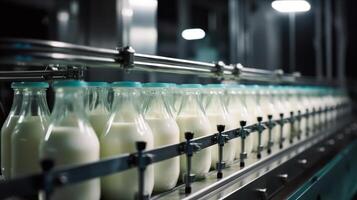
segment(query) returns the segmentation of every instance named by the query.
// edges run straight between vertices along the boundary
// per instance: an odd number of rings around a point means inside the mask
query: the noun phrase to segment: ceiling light
[[[274,0],[271,5],[274,9],[280,12],[288,13],[293,12],[306,12],[310,10],[311,8],[311,6],[309,2],[305,0]]]
[[[194,28],[192,29],[184,29],[186,30],[182,31],[181,36],[186,40],[197,40],[201,39],[205,37],[205,31],[199,28]]]

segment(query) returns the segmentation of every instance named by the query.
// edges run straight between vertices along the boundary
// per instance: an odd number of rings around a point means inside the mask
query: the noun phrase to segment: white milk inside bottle
[[[307,121],[306,117],[302,117],[306,112],[307,105],[306,104],[305,99],[303,95],[303,89],[302,87],[298,87],[297,89],[296,87],[296,100],[298,104],[298,112],[300,112],[300,124],[297,125],[297,127],[300,132],[300,136],[303,137],[306,135],[306,131]]]
[[[154,144],[152,131],[149,126],[145,121],[142,115],[141,109],[143,106],[139,105],[141,95],[139,91],[141,84],[137,82],[115,82],[111,84],[114,91],[114,98],[112,114],[111,114],[106,131],[100,138],[101,150],[101,158],[103,159],[121,155],[125,153],[132,153],[137,152],[136,146],[136,142],[141,141],[146,142],[146,150],[152,149]],[[138,171],[136,167],[113,175],[106,176],[101,178],[102,194],[103,199],[134,199],[136,194],[138,193]],[[154,184],[154,173],[152,164],[145,169],[145,186],[144,191],[145,195],[151,195]]]
[[[223,101],[224,89],[223,85],[219,84],[207,84],[204,88],[208,92],[207,96],[207,100],[205,110],[207,117],[209,121],[211,130],[209,131],[213,134],[218,132],[217,125],[224,125],[226,131],[233,129],[233,124],[231,119],[228,113],[225,105]],[[236,149],[236,142],[232,141],[228,141],[223,148],[223,156],[222,161],[228,165],[232,163],[235,157]],[[212,158],[211,167],[216,169],[216,164],[218,163],[219,159],[218,149],[218,145],[211,147],[211,154]]]
[[[263,111],[262,107],[261,106],[261,99],[260,88],[258,85],[254,85],[249,87],[250,89],[250,94],[248,99],[246,99],[247,101],[247,106],[248,112],[250,112],[255,120],[255,122],[253,119],[253,124],[259,123],[258,122],[258,117],[261,117],[263,122],[267,117],[265,116],[267,116]],[[249,137],[253,137],[253,151],[257,151],[258,146],[259,142],[259,136],[258,132],[252,132]],[[261,134],[261,146],[265,146],[267,143],[267,135],[265,130]],[[247,124],[250,125],[252,124]]]
[[[257,122],[257,117],[255,113],[256,109],[256,95],[254,91],[253,92],[252,87],[248,85],[240,89],[244,92],[243,93],[244,103],[248,113],[247,118],[246,124],[247,126],[258,123]],[[254,132],[253,134],[249,134],[245,141],[246,143],[246,150],[248,154],[253,151],[254,146],[253,145],[255,137]]]
[[[6,119],[2,127],[1,132],[1,168],[2,174],[5,179],[10,179],[11,169],[11,138],[13,131],[14,128],[18,121],[20,114],[22,110],[23,98],[23,92],[24,88],[22,86],[23,83],[19,82],[15,82],[11,84],[11,86],[14,91],[14,96],[12,105],[9,114]]]
[[[269,86],[268,88],[274,112],[272,116],[272,120],[279,120],[280,118],[280,114],[284,112],[282,104],[281,104],[278,90],[276,86]],[[280,127],[278,123],[276,123],[272,130],[272,139],[275,145],[279,143],[280,135]]]
[[[199,91],[202,86],[198,84],[185,84],[180,86],[181,89],[182,101],[176,120],[180,130],[180,142],[185,141],[185,132],[190,132],[194,133],[194,138],[206,136],[214,133],[209,132],[211,131],[210,124],[199,101],[200,93]],[[199,178],[204,178],[208,172],[210,168],[211,164],[211,151],[208,147],[194,154],[192,158],[192,169],[191,173],[195,174]],[[180,156],[180,173],[182,178],[186,172],[186,156]]]
[[[293,115],[294,121],[293,119],[293,124],[294,125],[290,126],[291,130],[291,135],[290,142],[292,142],[295,137],[297,137],[299,131],[298,122],[296,117],[298,116],[298,111],[300,110],[300,106],[301,102],[298,102],[296,88],[291,86],[287,88],[288,97],[287,100],[289,102],[291,111]]]
[[[146,97],[146,102],[144,108],[144,117],[151,129],[153,134],[154,142],[154,148],[158,148],[167,145],[178,144],[180,140],[180,133],[179,128],[171,112],[170,106],[170,99],[172,102],[172,99],[168,98],[167,90],[169,87],[169,85],[164,83],[148,83],[144,85],[144,94]],[[180,169],[180,162],[179,157],[175,157],[158,163],[153,164],[155,177],[154,180],[154,191],[160,192],[172,189],[174,187],[175,187],[179,177]]]
[[[320,126],[320,114],[318,113],[321,107],[321,105],[318,96],[319,95],[316,87],[312,87],[314,88],[311,88],[310,96],[310,100],[312,103],[313,109],[315,112],[316,113],[312,116],[313,120],[314,126],[313,130],[315,134],[318,130]]]
[[[240,122],[243,121],[248,121],[248,112],[245,105],[245,99],[244,92],[245,86],[243,85],[230,85],[227,89],[227,98],[226,102],[228,113],[230,117],[232,122],[233,128],[241,128]],[[247,146],[251,144],[251,142],[247,145],[248,141],[249,142],[248,138],[252,138],[250,137],[245,138],[244,145],[244,149],[243,152],[242,152],[242,144],[241,142],[242,140],[239,136],[238,138],[233,140],[236,144],[235,153],[235,158],[239,160],[241,153],[242,153],[246,152],[249,156],[250,150],[248,153],[247,148],[248,150]]]
[[[46,88],[48,88],[48,84],[44,82],[27,82],[22,86],[27,87],[24,89],[22,109],[19,119],[15,127],[11,137],[11,178],[19,177],[40,172],[41,170],[40,166],[39,149],[40,142],[43,140],[48,123],[49,113],[46,98]]]
[[[275,119],[279,119],[279,123],[282,115],[283,117],[284,118],[288,118],[285,116],[290,116],[289,108],[286,108],[285,104],[284,103],[284,97],[285,93],[281,86],[278,86],[274,87],[274,97],[275,105],[277,109],[279,116]],[[278,123],[277,123],[273,133],[276,143],[280,143],[281,142],[280,139],[282,139],[282,143],[288,137],[290,130],[290,126],[285,123],[282,128]]]
[[[95,162],[99,160],[99,141],[85,114],[83,104],[83,89],[86,85],[86,83],[82,81],[67,80],[65,81],[58,81],[54,82],[55,94],[55,104],[50,119],[50,124],[47,130],[45,138],[40,146],[40,157],[43,159],[49,159],[54,161],[56,168],[79,165],[86,163]],[[79,199],[98,200],[100,197],[100,180],[96,178],[90,180],[62,187],[55,190],[50,198],[56,200],[69,199]]]
[[[259,92],[260,94],[260,104],[264,114],[265,114],[264,119],[264,121],[268,121],[268,116],[271,116],[273,120],[274,119],[277,119],[279,115],[278,113],[279,113],[277,109],[274,104],[273,95],[270,87],[268,86],[260,86]],[[262,134],[263,140],[266,143],[263,143],[263,146],[267,147],[269,140],[269,131],[267,127],[263,132]],[[270,141],[274,141],[274,137],[273,133],[274,131],[272,128]]]
[[[92,126],[98,137],[103,133],[109,119],[108,102],[108,84],[105,82],[88,82],[88,89],[89,93],[87,99],[89,96],[88,110],[88,114],[89,120]]]

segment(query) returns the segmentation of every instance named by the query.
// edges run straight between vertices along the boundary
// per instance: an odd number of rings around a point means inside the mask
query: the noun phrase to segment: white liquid
[[[146,150],[153,149],[153,140],[151,132],[135,123],[127,123],[121,122],[119,123],[112,123],[107,133],[101,137],[100,141],[101,145],[101,159],[120,155],[126,153],[132,153],[137,151],[135,145],[135,141],[143,141],[147,142]],[[101,181],[103,199],[134,199],[135,195],[138,191],[138,181],[137,168],[133,168],[116,174],[103,177]],[[152,165],[151,165],[146,168],[145,173],[145,186],[144,193],[150,195],[153,189],[154,183],[154,173]]]
[[[265,95],[261,95],[260,105],[261,105],[262,112],[264,113],[263,120],[264,121],[268,121],[268,115],[272,115],[273,119],[280,115],[278,113],[276,110],[276,109],[273,104],[273,100],[274,99],[270,98],[269,94],[263,94]],[[262,144],[265,148],[268,144],[269,138],[269,130],[266,126],[266,128],[262,133]],[[274,131],[272,128],[271,135],[273,141],[274,139],[274,134],[273,136]]]
[[[240,121],[247,121],[247,125],[250,121],[252,121],[249,117],[248,112],[245,106],[241,100],[240,100],[233,102],[229,105],[228,109],[230,118],[232,122],[233,127],[236,128],[241,128]],[[236,149],[235,158],[238,159],[240,158],[241,148],[242,146],[241,141],[242,141],[241,137],[237,137],[239,138],[232,140],[237,143],[236,144]],[[244,151],[249,155],[252,149],[252,138],[254,138],[249,136],[245,138],[245,147]]]
[[[178,126],[175,120],[171,118],[166,119],[150,118],[145,118],[150,127],[152,131],[154,138],[154,146],[155,148],[167,145],[175,144],[179,143],[180,133]],[[176,186],[177,181],[179,177],[180,169],[180,162],[179,157],[175,157],[170,159],[154,164],[154,173],[155,177],[154,186],[154,191],[163,191],[171,189]]]
[[[208,118],[196,116],[181,116],[179,115],[176,119],[178,125],[180,129],[180,141],[185,141],[185,135],[184,137],[185,132],[194,132],[194,138],[210,135],[210,124],[207,119]],[[198,177],[204,177],[209,170],[211,165],[211,150],[208,148],[201,150],[193,155],[192,160],[192,164],[191,173],[195,174]],[[181,178],[186,172],[186,156],[180,156],[180,166]]]
[[[107,124],[109,117],[109,115],[107,114],[100,114],[94,113],[89,115],[89,120],[95,132],[98,137],[98,138],[102,135],[105,130],[104,130]]]
[[[57,127],[53,127],[49,138],[41,144],[40,153],[41,158],[53,159],[56,167],[69,166],[86,163],[94,162],[99,160],[99,142],[92,128],[87,126],[85,130],[77,127],[70,127],[61,126]],[[80,200],[98,200],[100,197],[100,179],[92,179],[92,180],[63,187],[56,189],[50,199],[59,200],[67,199]],[[86,134],[82,132],[86,130]]]
[[[248,125],[256,124],[258,121],[257,122],[257,117],[263,117],[263,121],[267,118],[260,107],[261,106],[257,104],[256,99],[257,97],[254,95],[248,95],[246,99],[247,108],[249,116],[250,121],[247,122],[247,126]],[[250,133],[249,137],[251,138],[252,142],[252,147],[251,151],[256,151],[258,146],[258,132],[252,132],[254,133]],[[264,146],[267,142],[267,134],[262,133],[261,142],[262,145]]]
[[[11,173],[11,136],[16,124],[17,124],[19,117],[20,116],[14,115],[12,116],[6,120],[1,130],[1,165],[2,173],[5,179],[10,179]]]
[[[226,117],[222,114],[207,114],[208,119],[211,125],[211,129],[210,133],[212,134],[218,132],[216,127],[218,126],[216,125],[225,125],[225,130],[231,130],[233,126],[232,127],[232,122]],[[228,141],[224,146],[223,149],[223,156],[222,161],[226,163],[226,165],[227,165],[231,164],[234,160],[236,151],[236,142],[232,141]],[[211,167],[216,169],[216,165],[219,160],[219,156],[218,151],[219,148],[218,145],[214,145],[216,146],[211,147],[211,154],[212,158]]]
[[[41,117],[37,116],[32,116],[28,117],[25,117],[23,121],[15,126],[14,131],[11,137],[11,177],[19,177],[39,172],[41,171],[40,165],[39,150],[39,146],[45,135],[45,131],[47,127],[46,122],[41,121]]]

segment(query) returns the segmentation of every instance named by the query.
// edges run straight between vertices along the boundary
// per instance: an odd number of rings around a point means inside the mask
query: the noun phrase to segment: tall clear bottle
[[[60,167],[77,165],[94,162],[99,160],[99,142],[97,137],[85,114],[83,94],[83,88],[86,87],[86,83],[82,81],[68,80],[54,82],[53,86],[55,90],[55,101],[52,113],[50,119],[50,124],[47,130],[45,138],[40,146],[40,157],[43,159],[49,159],[53,160],[55,164],[55,168]],[[68,199],[81,200],[98,200],[100,197],[100,181],[98,178],[56,189],[53,194],[51,199],[58,200]]]
[[[98,137],[99,138],[101,134],[105,131],[104,129],[109,119],[108,100],[108,84],[105,82],[87,82],[88,88],[87,87],[88,93],[88,108],[87,112],[89,119],[90,122]]]
[[[2,174],[5,179],[10,179],[11,169],[11,136],[13,132],[14,128],[18,121],[20,114],[23,102],[23,94],[24,88],[22,85],[25,83],[21,82],[15,82],[11,84],[12,89],[14,90],[14,94],[13,101],[9,114],[6,119],[2,127],[1,132],[1,166]]]
[[[275,103],[273,97],[273,93],[270,86],[260,86],[259,90],[260,98],[260,102],[261,108],[263,112],[265,115],[263,119],[264,121],[268,121],[268,116],[271,115],[273,120],[279,118],[279,112],[277,108],[275,107]],[[262,134],[263,142],[263,146],[267,146],[268,145],[269,135],[269,130],[267,129],[265,129]],[[271,139],[274,140],[274,134],[273,136],[274,131],[274,127],[272,130],[272,134]]]
[[[245,121],[247,122],[252,120],[249,117],[248,111],[246,107],[245,100],[245,95],[244,90],[247,88],[243,85],[230,85],[227,89],[227,98],[225,102],[230,117],[234,128],[241,128],[240,121]],[[249,136],[245,138],[245,150],[248,156],[252,148],[252,138],[254,138]],[[241,138],[236,138],[238,139],[232,140],[237,143],[236,144],[236,149],[235,158],[239,159],[240,158],[241,148]]]
[[[207,100],[205,110],[207,116],[211,126],[210,125],[211,131],[210,129],[211,134],[217,133],[217,125],[225,125],[225,130],[229,130],[233,129],[233,122],[228,114],[227,109],[224,103],[224,86],[221,84],[207,84],[204,88],[207,92]],[[223,155],[223,161],[228,165],[232,163],[235,157],[236,149],[236,142],[232,141],[228,141],[224,146]],[[219,161],[218,148],[219,147],[215,146],[211,148],[211,154],[212,158],[211,167],[216,169],[216,165]]]
[[[247,103],[247,108],[252,117],[252,119],[249,125],[258,123],[258,117],[262,117],[263,121],[267,119],[267,116],[263,111],[261,103],[261,98],[260,87],[257,85],[249,86],[250,92],[246,99]],[[255,132],[250,135],[253,137],[253,151],[256,151],[258,146],[258,134],[259,133]],[[261,145],[264,146],[267,142],[267,134],[264,130],[261,137]]]
[[[180,86],[181,91],[182,101],[176,120],[180,130],[180,142],[185,141],[185,132],[193,132],[195,138],[206,136],[212,134],[209,121],[200,102],[200,89],[203,87],[199,84],[184,84]],[[208,172],[210,168],[211,164],[211,150],[208,148],[206,148],[193,155],[192,160],[192,173],[196,175],[196,177],[200,178],[204,178]],[[181,177],[185,176],[186,170],[186,157],[181,155],[180,160],[180,165]]]
[[[133,153],[137,151],[135,144],[138,141],[146,141],[146,150],[152,149],[154,145],[153,136],[151,129],[144,119],[142,113],[142,101],[140,92],[141,84],[137,82],[113,82],[112,86],[114,93],[113,111],[112,112],[104,134],[100,137],[101,149],[101,158],[103,159],[127,153]],[[138,191],[138,177],[137,170],[136,168],[101,178],[103,199],[134,199]],[[145,184],[144,193],[147,195],[151,195],[154,184],[154,173],[153,166],[148,166],[145,171]]]
[[[154,147],[157,148],[167,145],[177,144],[179,143],[180,133],[179,128],[171,112],[170,103],[170,99],[167,92],[169,85],[164,83],[148,83],[143,85],[144,87],[144,94],[146,97],[146,102],[144,108],[144,117],[146,121],[149,125],[152,131],[154,139]],[[168,190],[173,188],[176,184],[179,177],[180,169],[180,163],[179,157],[175,157],[161,162],[154,165],[155,182],[154,183],[154,191],[160,192]]]
[[[49,112],[46,99],[46,90],[48,87],[48,83],[42,82],[27,82],[22,85],[24,87],[23,100],[20,116],[11,136],[11,178],[19,177],[42,171],[41,170],[40,165],[39,150],[38,148],[45,135],[45,132],[48,126]]]

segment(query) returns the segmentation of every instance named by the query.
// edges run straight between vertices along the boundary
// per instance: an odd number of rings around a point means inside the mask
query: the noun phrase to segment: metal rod
[[[310,122],[309,120],[310,112],[309,114],[309,110],[307,107],[305,115],[306,117],[306,123],[305,127],[306,133],[305,132],[306,136],[307,137],[308,137],[310,133],[310,129],[311,130],[309,126]]]
[[[272,137],[272,130],[274,126],[274,125],[272,121],[272,117],[273,117],[272,115],[268,115],[268,121],[267,125],[268,129],[268,138],[267,149],[267,153],[270,154],[271,152],[271,147],[272,147],[274,143]]]
[[[289,141],[291,145],[293,143],[294,135],[295,134],[297,130],[295,130],[294,122],[295,122],[294,116],[294,112],[292,110],[290,113],[289,124],[290,122],[290,130]]]
[[[262,140],[261,142],[262,138],[262,134],[264,129],[262,125],[262,119],[264,118],[260,117],[257,117],[258,124],[257,124],[256,128],[258,132],[258,139],[257,154],[257,158],[260,159],[261,157],[261,152],[263,149]]]
[[[243,161],[247,158],[247,154],[245,150],[245,138],[248,136],[249,132],[245,130],[246,122],[247,121],[240,121],[240,124],[241,128],[239,132],[239,136],[241,137],[241,145],[240,162],[240,167],[244,167],[245,166],[245,162]]]
[[[217,178],[219,179],[223,177],[222,169],[226,168],[225,167],[225,162],[223,162],[223,151],[225,142],[228,141],[227,135],[223,134],[222,132],[224,131],[225,127],[224,125],[217,125],[218,137],[218,154],[219,158],[217,164],[216,162],[217,174]]]
[[[301,112],[299,109],[298,111],[297,119],[298,123],[298,127],[296,128],[298,128],[297,132],[298,134],[297,135],[297,139],[300,140],[301,138],[302,131],[301,126]]]
[[[279,120],[280,130],[279,144],[279,148],[282,149],[283,147],[283,143],[285,139],[283,136],[283,132],[284,120],[284,114],[282,113],[280,113],[280,122]]]
[[[267,82],[291,82],[295,81],[293,77],[272,71],[253,68],[243,67],[240,63],[239,67],[231,67],[235,65],[219,65],[222,71],[217,74],[217,64],[213,63],[194,61],[158,56],[141,54],[137,53],[130,48],[104,49],[78,45],[54,41],[28,40],[6,39],[0,39],[0,64],[7,65],[13,65],[21,67],[28,66],[28,67],[49,65],[54,64],[84,66],[86,67],[101,68],[126,69],[144,71],[164,72],[194,75],[206,77],[232,79],[238,78],[241,80],[259,80]],[[131,49],[131,51],[125,51],[125,49]]]

